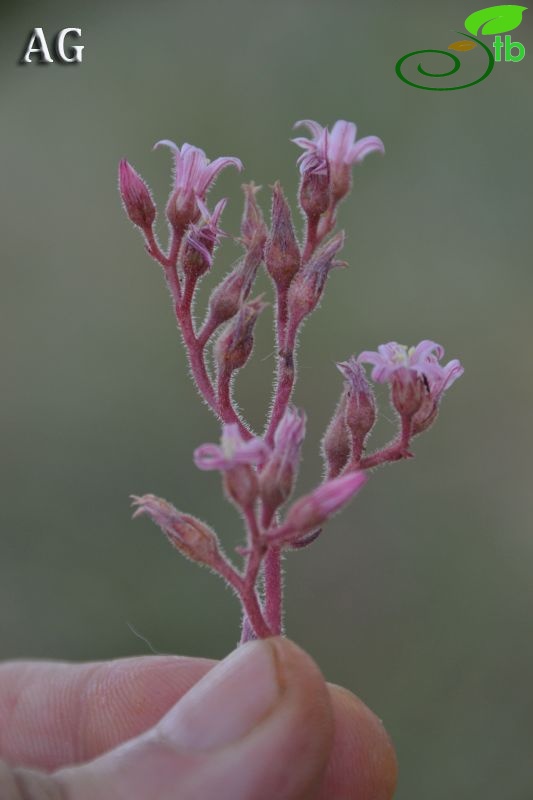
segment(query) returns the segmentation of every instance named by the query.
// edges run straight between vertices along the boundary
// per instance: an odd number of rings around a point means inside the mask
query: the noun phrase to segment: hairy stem
[[[232,391],[232,375],[231,370],[223,369],[219,371],[217,379],[217,394],[219,414],[223,422],[238,424],[241,435],[246,439],[250,439],[252,435],[239,416],[233,404]]]
[[[412,426],[412,421],[411,417],[403,416],[401,420],[401,430],[399,435],[393,443],[386,447],[362,459],[355,464],[350,464],[350,469],[368,469],[388,463],[411,457],[409,450]]]
[[[302,258],[302,263],[305,264],[310,258],[319,243],[318,232],[318,227],[320,216],[307,216],[307,225],[305,246]]]
[[[282,634],[283,598],[282,561],[281,550],[280,546],[271,546],[268,551],[264,560],[263,573],[264,571],[265,611],[265,616],[267,623],[270,627],[275,635]]]
[[[243,624],[241,638],[241,642],[249,640],[253,629],[258,636],[262,636],[257,627],[257,612],[261,615],[262,623],[266,627],[275,635],[277,630],[264,618],[257,596],[255,588],[264,553],[264,547],[261,541],[261,533],[257,521],[254,508],[249,507],[242,510],[247,525],[248,551],[244,577],[244,594],[248,598],[253,595],[257,604],[256,610],[254,599],[252,599],[252,610],[255,614],[255,618],[251,618],[248,612],[248,606],[243,602],[246,613],[243,618]]]
[[[285,341],[280,350],[278,361],[277,379],[275,395],[269,425],[265,437],[267,443],[272,446],[274,439],[274,435],[290,401],[295,381],[295,361],[294,354],[296,339],[296,329],[288,327]]]

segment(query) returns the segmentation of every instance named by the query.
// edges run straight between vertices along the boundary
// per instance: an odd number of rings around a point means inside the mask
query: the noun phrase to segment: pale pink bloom
[[[171,194],[167,208],[167,212],[171,221],[178,225],[184,225],[197,220],[200,212],[196,202],[198,198],[204,201],[209,190],[222,170],[229,166],[233,166],[242,171],[242,162],[236,157],[220,157],[210,162],[203,150],[186,143],[180,148],[173,142],[169,140],[161,140],[153,147],[167,146],[173,151],[175,165],[174,174],[174,188]]]
[[[196,466],[202,470],[218,470],[225,471],[244,464],[251,465],[256,465],[265,461],[269,454],[270,450],[264,441],[258,437],[254,437],[248,440],[244,439],[241,435],[237,424],[224,424],[220,445],[208,443],[200,446],[194,452],[193,456]]]
[[[349,191],[351,180],[351,169],[353,165],[361,163],[371,152],[384,152],[384,146],[382,140],[375,136],[370,136],[357,140],[357,129],[355,123],[339,120],[334,124],[330,134],[327,128],[312,120],[303,120],[296,123],[295,127],[304,125],[310,130],[311,138],[299,137],[291,140],[305,151],[298,160],[302,175],[310,174],[325,174],[329,172],[331,190],[334,202],[338,202]]]
[[[365,473],[355,471],[327,481],[310,493],[294,503],[289,510],[283,527],[296,530],[299,534],[303,534],[322,525],[327,519],[336,513],[351,500],[354,495],[361,489],[367,479]]]
[[[414,413],[429,417],[428,408],[434,413],[445,390],[451,386],[453,382],[463,374],[464,370],[459,361],[455,359],[442,366],[439,362],[445,354],[442,346],[430,340],[424,340],[415,347],[408,348],[395,342],[379,346],[377,351],[366,351],[360,354],[358,361],[374,365],[371,374],[373,379],[378,382],[392,384],[392,402],[400,413],[410,415]],[[416,428],[422,427],[418,417]]]
[[[359,362],[373,364],[371,375],[373,380],[382,383],[390,382],[394,377],[403,374],[407,370],[421,377],[425,377],[427,381],[436,385],[446,384],[445,389],[463,373],[461,365],[455,360],[444,366],[439,363],[444,355],[444,347],[430,340],[424,340],[415,347],[407,347],[396,342],[391,342],[379,346],[377,351],[363,351],[358,358]]]
[[[127,215],[133,223],[146,231],[151,229],[156,215],[156,208],[152,198],[150,190],[147,185],[141,177],[126,159],[121,159],[119,166],[119,190]]]
[[[225,235],[219,226],[219,221],[227,202],[226,198],[221,199],[216,205],[212,213],[200,198],[197,198],[197,203],[201,213],[201,218],[198,224],[190,226],[187,236],[187,246],[191,248],[205,260],[207,267],[211,267],[212,263],[214,249],[220,237]]]

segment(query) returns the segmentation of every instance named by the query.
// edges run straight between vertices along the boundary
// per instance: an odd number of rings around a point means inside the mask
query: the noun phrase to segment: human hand
[[[75,664],[37,662],[6,662],[0,668],[0,800],[235,800],[391,800],[396,782],[396,762],[393,748],[380,722],[366,706],[347,690],[326,684],[316,665],[302,650],[288,640],[277,638],[246,644],[221,662],[170,656],[141,657],[101,663]]]

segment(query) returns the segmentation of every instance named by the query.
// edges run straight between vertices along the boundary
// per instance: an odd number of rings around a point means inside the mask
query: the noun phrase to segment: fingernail
[[[201,679],[163,719],[158,727],[163,736],[178,748],[191,751],[202,751],[224,746],[244,736],[266,717],[275,706],[282,693],[281,668],[276,656],[275,645],[268,641],[258,641],[243,645]]]

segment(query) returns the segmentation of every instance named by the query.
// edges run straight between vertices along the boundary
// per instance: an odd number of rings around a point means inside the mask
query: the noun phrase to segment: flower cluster
[[[135,516],[147,514],[181,553],[221,576],[237,594],[243,609],[242,642],[253,637],[264,637],[282,632],[282,554],[285,548],[302,548],[314,541],[332,516],[346,506],[364,484],[372,467],[411,457],[411,441],[434,423],[444,393],[464,371],[457,359],[442,365],[444,349],[429,339],[410,349],[393,341],[338,363],[344,382],[339,401],[321,442],[325,478],[312,492],[292,501],[306,429],[306,414],[291,403],[296,376],[296,347],[301,324],[319,305],[332,269],[345,263],[337,260],[344,243],[344,232],[334,233],[338,205],[352,188],[352,168],[373,152],[384,152],[383,142],[374,135],[357,140],[355,124],[337,120],[331,131],[310,120],[296,123],[308,127],[311,137],[292,140],[304,150],[298,160],[301,176],[298,199],[306,223],[302,243],[294,226],[291,210],[279,182],[273,185],[270,226],[265,223],[254,184],[243,185],[244,205],[240,234],[243,254],[211,292],[204,323],[197,325],[193,313],[196,290],[203,276],[214,268],[215,250],[224,233],[220,224],[227,199],[220,199],[211,210],[206,197],[220,172],[229,166],[242,170],[240,159],[225,156],[210,161],[202,150],[187,143],[180,147],[168,141],[157,142],[170,148],[174,158],[174,181],[165,209],[169,232],[168,248],[161,248],[154,229],[157,211],[150,188],[125,159],[119,165],[119,189],[127,216],[141,230],[149,255],[161,265],[198,393],[222,424],[221,444],[201,444],[193,454],[198,469],[219,471],[225,493],[240,512],[246,531],[246,543],[236,551],[243,561],[240,567],[225,552],[212,528],[151,494],[134,498]],[[277,367],[273,402],[263,431],[256,434],[238,412],[233,397],[233,379],[253,354],[255,322],[267,306],[261,297],[250,297],[261,263],[269,274],[274,288]],[[398,417],[398,432],[387,446],[369,453],[368,444],[378,413],[375,396],[364,365],[371,365],[370,380],[390,385],[390,402]],[[209,370],[209,349],[213,355],[213,370]]]

